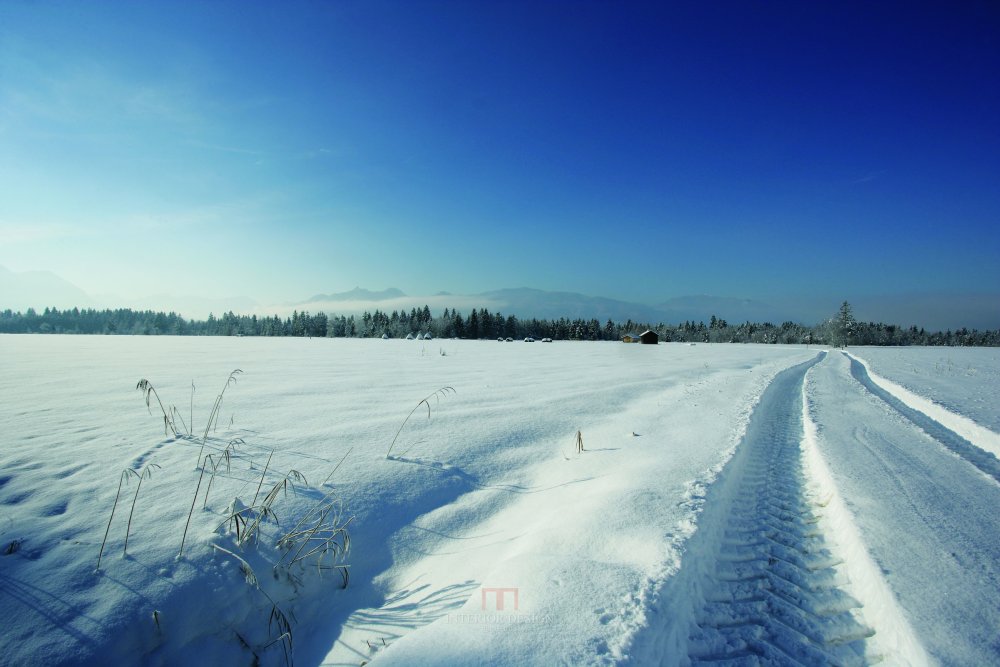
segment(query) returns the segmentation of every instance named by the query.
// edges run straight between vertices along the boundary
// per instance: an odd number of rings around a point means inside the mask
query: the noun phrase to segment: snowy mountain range
[[[0,310],[9,309],[22,312],[31,307],[40,312],[47,307],[60,309],[83,308],[114,308],[125,307],[137,310],[149,310],[180,313],[189,318],[205,318],[211,311],[217,314],[231,310],[235,312],[251,312],[259,307],[258,302],[246,297],[215,298],[198,295],[179,295],[163,293],[127,300],[115,295],[90,294],[76,285],[49,271],[14,272],[0,265]]]
[[[0,309],[11,309],[17,311],[23,311],[30,307],[38,309],[48,306],[62,308],[94,306],[94,299],[80,288],[49,271],[13,272],[0,265]]]
[[[377,292],[358,287],[356,287],[350,291],[330,294],[318,294],[308,299],[304,303],[340,302],[355,301],[365,301],[376,302],[399,298],[403,298],[407,296],[400,290],[395,288],[390,288]]]
[[[788,320],[812,326],[832,316],[845,296],[800,297],[767,301],[706,295],[677,296],[652,305],[566,291],[550,291],[525,287],[500,289],[471,294],[442,292],[432,295],[408,295],[396,287],[375,291],[359,287],[344,292],[318,293],[308,298],[277,304],[260,302],[244,296],[218,298],[195,295],[160,294],[128,300],[110,295],[92,295],[50,271],[13,272],[0,265],[0,310],[88,307],[101,308],[125,307],[179,313],[188,318],[203,319],[210,313],[232,312],[287,316],[294,310],[348,314],[379,309],[385,312],[429,306],[436,315],[446,308],[467,312],[475,307],[521,318],[572,318],[658,323],[709,322],[713,315],[732,324],[748,321],[780,323]],[[992,329],[1000,327],[1000,294],[911,294],[848,296],[858,320],[914,325],[932,330],[965,328]]]
[[[341,293],[319,295],[292,305],[301,311],[324,309],[335,312],[370,310],[407,310],[428,305],[436,312],[446,307],[466,311],[472,308],[486,308],[491,311],[523,318],[556,319],[561,318],[610,320],[617,321],[656,322],[708,321],[714,315],[734,321],[773,321],[786,314],[765,303],[750,300],[702,296],[690,296],[671,299],[657,305],[651,305],[566,291],[551,291],[522,287],[502,289],[464,295],[441,293],[431,296],[409,296],[395,287],[377,292],[359,288]],[[787,319],[793,319],[793,313],[787,313]]]

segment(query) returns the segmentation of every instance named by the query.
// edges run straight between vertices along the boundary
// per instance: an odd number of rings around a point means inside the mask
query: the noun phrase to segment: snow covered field
[[[983,426],[1000,433],[1000,410],[995,392],[988,389],[1000,386],[1000,348],[961,348],[947,347],[895,348],[868,347],[852,349],[851,352],[868,362],[872,371],[898,383],[913,392],[941,404],[947,409],[967,416]]]
[[[301,339],[0,336],[0,544],[0,662],[7,664],[253,664],[284,664],[290,654],[299,665],[422,664],[685,664],[718,660],[779,663],[996,664],[1000,659],[1000,466],[988,443],[1000,424],[994,397],[1000,392],[997,350],[865,349],[840,351],[770,346]],[[149,412],[135,383],[147,378],[165,404],[176,406],[179,435],[167,435],[155,396]],[[202,453],[204,424],[231,371],[243,371],[228,388]],[[96,567],[121,478],[121,493],[97,571]],[[938,404],[927,415],[912,395]],[[963,418],[982,430],[962,430]],[[260,517],[257,537],[246,531]]]

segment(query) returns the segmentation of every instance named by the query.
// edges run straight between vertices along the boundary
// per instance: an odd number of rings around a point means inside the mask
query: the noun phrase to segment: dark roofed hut
[[[647,330],[639,336],[641,344],[658,344],[658,335],[654,332],[650,330]]]

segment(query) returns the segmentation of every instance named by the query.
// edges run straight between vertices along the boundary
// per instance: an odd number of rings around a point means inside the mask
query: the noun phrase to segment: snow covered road
[[[974,464],[985,456],[968,457],[957,436],[939,425],[930,424],[875,395],[864,381],[857,363],[835,352],[813,370],[809,387],[810,411],[819,428],[818,443],[839,489],[857,522],[864,541],[926,649],[945,664],[997,664],[1000,651],[1000,484]]]
[[[860,614],[861,603],[846,590],[847,576],[832,523],[821,518],[831,495],[804,460],[804,432],[802,391],[805,375],[826,356],[822,354],[779,373],[761,396],[739,449],[707,492],[705,509],[698,521],[698,530],[686,546],[681,569],[659,592],[661,625],[652,624],[635,638],[631,658],[635,664],[813,664],[865,664],[882,658],[866,640],[875,633]]]
[[[830,550],[829,539],[819,527],[819,500],[809,494],[800,451],[803,429],[801,414],[801,387],[806,373],[820,358],[779,373],[762,397],[752,419],[740,453],[734,461],[736,492],[726,517],[724,534],[714,559],[716,566],[706,585],[706,602],[701,610],[688,648],[695,662],[717,662],[721,660],[756,656],[771,662],[861,664],[865,662],[865,639],[874,633],[851,613],[862,605],[839,587],[841,577],[835,567],[842,560]]]

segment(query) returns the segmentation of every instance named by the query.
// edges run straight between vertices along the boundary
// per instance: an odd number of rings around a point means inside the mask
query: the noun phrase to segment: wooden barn
[[[640,333],[639,339],[642,344],[658,344],[658,335],[654,332],[650,330],[647,330],[641,334]]]
[[[641,338],[638,334],[632,333],[628,333],[622,336],[622,342],[627,343],[639,343]]]

